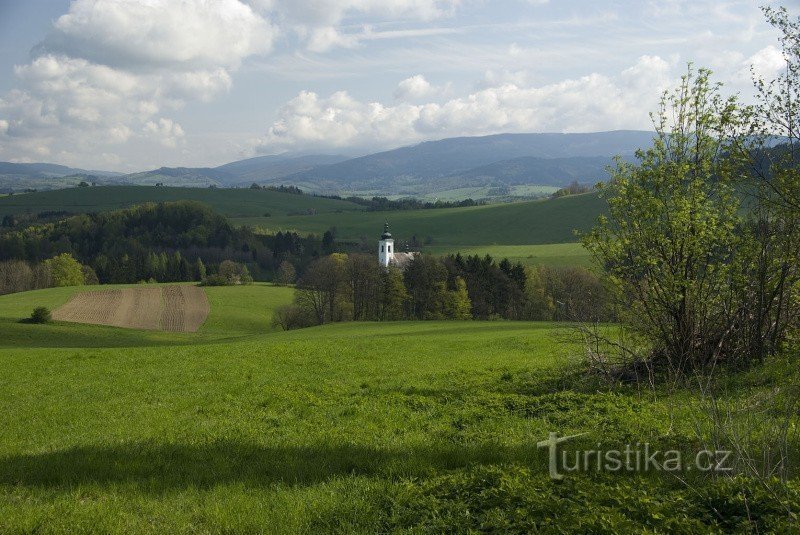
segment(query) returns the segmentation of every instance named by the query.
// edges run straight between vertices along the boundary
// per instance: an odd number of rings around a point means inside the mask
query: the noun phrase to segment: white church
[[[414,252],[396,252],[395,247],[394,240],[389,230],[388,222],[386,222],[378,244],[378,254],[379,264],[384,267],[393,266],[403,270],[413,258],[420,253]]]

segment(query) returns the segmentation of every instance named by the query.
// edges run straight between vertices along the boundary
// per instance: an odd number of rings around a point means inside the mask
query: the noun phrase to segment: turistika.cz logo
[[[697,470],[703,472],[728,472],[733,469],[727,463],[732,452],[727,450],[699,450],[691,459],[686,458],[680,450],[663,450],[652,449],[649,443],[628,444],[622,449],[602,449],[597,443],[597,449],[573,450],[559,449],[559,445],[571,439],[586,435],[587,433],[559,437],[558,433],[550,432],[547,440],[536,443],[538,448],[549,448],[549,474],[552,479],[560,480],[564,478],[563,472],[588,472],[592,471],[625,472],[679,472]]]

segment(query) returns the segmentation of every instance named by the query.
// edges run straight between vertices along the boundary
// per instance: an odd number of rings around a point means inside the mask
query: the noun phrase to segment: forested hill
[[[155,204],[151,203],[116,211],[76,215],[53,223],[3,232],[0,236],[0,260],[21,260],[34,264],[65,252],[93,268],[102,283],[113,282],[128,283],[152,279],[162,282],[199,280],[206,267],[213,270],[224,260],[231,260],[247,266],[256,275],[273,271],[282,260],[292,256],[300,265],[311,256],[320,254],[318,237],[301,238],[296,233],[283,233],[273,236],[258,236],[247,228],[234,228],[227,219],[202,203],[186,201]]]
[[[530,184],[563,186],[575,179],[585,182],[595,181],[603,176],[605,167],[615,155],[631,158],[636,150],[651,145],[653,133],[644,131],[614,131],[582,134],[503,134],[479,137],[465,137],[426,142],[416,145],[370,155],[316,168],[284,177],[283,182],[287,184],[300,184],[310,187],[315,184],[321,189],[396,191],[422,191],[427,192],[481,184]],[[509,177],[509,168],[517,168],[517,174]],[[530,159],[514,162],[507,162],[521,158]]]

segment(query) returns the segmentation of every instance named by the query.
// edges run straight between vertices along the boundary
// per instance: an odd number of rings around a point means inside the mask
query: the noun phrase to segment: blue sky
[[[711,68],[730,91],[750,95],[750,64],[765,77],[773,76],[782,65],[775,32],[764,22],[756,1],[697,1],[393,0],[134,0],[0,1],[0,160],[53,162],[87,168],[132,171],[167,165],[208,166],[251,156],[289,151],[358,154],[444,137],[512,132],[576,132],[649,127],[649,115],[663,90],[673,85],[689,62]],[[796,2],[784,3],[796,15]]]

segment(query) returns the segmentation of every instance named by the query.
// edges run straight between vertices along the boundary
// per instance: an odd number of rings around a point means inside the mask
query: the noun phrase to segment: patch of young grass
[[[34,308],[42,306],[55,310],[77,292],[116,288],[141,287],[141,285],[124,285],[80,286],[43,289],[0,296],[0,327],[4,335],[0,338],[0,348],[38,347],[47,348],[102,347],[127,347],[157,345],[194,344],[263,334],[272,330],[271,319],[275,308],[293,300],[293,289],[264,283],[256,283],[252,285],[219,287],[204,287],[211,306],[210,314],[198,333],[179,333],[142,330],[54,321],[41,326],[20,321],[29,317]]]
[[[422,251],[438,255],[443,255],[460,253],[462,256],[477,255],[482,257],[488,254],[497,259],[506,258],[513,263],[519,262],[524,265],[535,266],[539,265],[554,266],[577,266],[590,267],[592,263],[591,254],[579,243],[563,243],[559,244],[529,245],[494,245],[467,247],[455,246],[437,246],[425,247]]]
[[[290,289],[258,285],[209,289],[212,312],[201,332],[156,340],[144,331],[108,328],[61,324],[36,326],[72,342],[97,340],[84,347],[49,346],[39,343],[0,346],[0,532],[89,532],[132,533],[261,532],[290,533],[530,531],[655,532],[737,531],[743,524],[739,485],[697,479],[698,494],[669,477],[610,474],[570,474],[563,483],[549,480],[546,451],[535,446],[551,432],[585,435],[570,443],[578,447],[615,447],[634,441],[693,449],[692,422],[679,412],[693,410],[685,392],[655,394],[631,388],[612,388],[583,374],[579,344],[567,343],[555,324],[515,322],[423,322],[345,323],[292,331],[263,331],[270,308],[291,297]],[[761,531],[781,530],[783,516],[773,500],[753,488],[748,504],[759,516]],[[69,291],[60,289],[37,299],[55,306]],[[113,337],[140,336],[141,341],[112,348]],[[0,298],[0,316],[7,318],[16,305]],[[36,299],[19,293],[26,311]],[[727,516],[721,520],[713,511],[722,508]]]
[[[139,186],[103,186],[87,188],[70,188],[17,195],[0,198],[0,216],[47,211],[64,211],[74,213],[96,212],[114,210],[148,202],[162,202],[184,200],[193,200],[207,203],[222,214],[233,217],[260,217],[267,213],[284,216],[293,213],[322,213],[344,211],[362,211],[363,207],[350,202],[305,195],[296,195],[268,190],[213,188],[194,188]]]
[[[604,202],[594,193],[552,199],[460,208],[396,211],[326,213],[312,215],[232,218],[234,223],[259,227],[270,233],[289,230],[300,232],[321,234],[331,227],[337,227],[337,240],[358,241],[363,237],[372,242],[376,239],[387,220],[396,239],[410,240],[413,235],[422,243],[430,236],[432,246],[466,246],[554,244],[578,241],[573,230],[588,231],[604,209]]]

